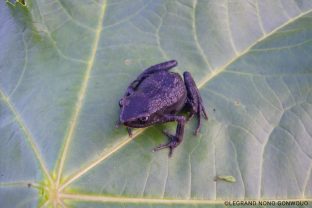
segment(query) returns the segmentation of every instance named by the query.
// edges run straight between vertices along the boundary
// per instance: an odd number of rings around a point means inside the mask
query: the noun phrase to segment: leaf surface
[[[222,206],[226,199],[311,200],[312,196],[312,35],[312,2],[307,0],[295,1],[177,1],[72,1],[53,0],[49,1],[26,1],[26,5],[0,2],[0,164],[0,200],[4,207],[87,207],[144,207],[148,205],[159,207],[189,206],[205,207],[209,205]],[[209,116],[209,122],[204,121],[199,137],[193,136],[196,120],[188,122],[185,129],[184,141],[174,152],[170,159],[166,150],[153,153],[152,148],[166,141],[160,129],[167,128],[174,132],[175,123],[134,130],[134,138],[129,138],[125,130],[114,128],[119,113],[118,101],[129,83],[145,68],[170,59],[176,59],[180,63],[175,72],[190,71],[195,78]],[[215,179],[217,175],[235,177],[234,184]]]

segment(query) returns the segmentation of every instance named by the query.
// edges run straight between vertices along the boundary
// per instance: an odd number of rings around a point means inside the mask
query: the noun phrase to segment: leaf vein
[[[64,199],[75,201],[101,202],[123,203],[148,204],[183,204],[190,205],[211,204],[217,204],[222,205],[224,204],[224,200],[215,200],[193,199],[168,199],[150,198],[146,198],[116,197],[108,196],[80,194],[70,194],[62,193],[64,194],[60,194],[60,197]],[[272,201],[276,202],[281,201],[301,201],[303,200],[311,202],[312,200],[312,199],[308,198],[304,199],[300,198],[295,198],[291,199],[267,199],[268,201]]]
[[[256,12],[259,25],[261,30],[264,36],[266,33],[266,32],[263,26],[263,23],[260,15],[259,0],[257,0],[256,3]]]
[[[308,135],[309,135],[311,139],[312,137],[312,136],[310,132],[308,130],[304,124],[304,123],[299,115],[297,115],[294,111],[290,111],[293,115],[294,113],[294,115],[298,120],[300,124],[303,128],[304,130],[307,134]]]
[[[312,173],[312,162],[311,162],[310,166],[307,172],[307,175],[304,181],[303,188],[303,198],[305,196],[305,192],[307,191],[309,179],[312,177],[310,177]]]
[[[83,78],[81,87],[78,94],[78,98],[76,102],[76,105],[73,112],[66,135],[64,139],[65,142],[60,154],[60,159],[58,160],[59,162],[57,165],[57,177],[56,184],[58,185],[60,182],[63,169],[69,147],[72,139],[74,135],[79,118],[79,117],[86,93],[88,86],[90,75],[94,64],[98,46],[99,44],[100,35],[102,31],[102,26],[104,19],[106,8],[106,1],[104,1],[101,8],[101,11],[95,36],[93,45],[91,53],[84,76]]]
[[[46,30],[42,31],[46,33],[48,40],[49,38],[53,46],[59,55],[61,57],[66,60],[67,60],[80,63],[86,64],[87,62],[84,60],[79,59],[75,58],[69,56],[64,54],[60,48],[58,47],[57,42],[53,39],[51,35],[51,31],[50,31],[46,29]],[[41,14],[40,7],[36,2],[32,2],[37,6],[38,9],[39,15],[43,21],[44,23],[45,19],[44,21],[44,16]]]
[[[126,22],[130,20],[134,17],[140,14],[140,12],[142,12],[146,7],[147,9],[148,5],[153,1],[151,0],[150,1],[146,3],[140,8],[132,14],[121,20],[106,26],[103,28],[105,29],[119,25]]]
[[[274,34],[275,32],[291,23],[303,16],[308,14],[311,13],[312,9],[308,10],[295,17],[290,19],[281,25],[270,32],[265,34],[252,44],[248,47],[242,52],[238,54],[234,57],[227,63],[219,68],[216,69],[204,77],[199,83],[198,87],[201,88],[211,80],[213,79],[221,73],[225,71],[229,66],[235,62],[240,58],[250,52],[253,47],[268,37]]]
[[[168,59],[169,61],[169,58],[164,49],[162,48],[160,40],[160,30],[162,26],[163,22],[163,16],[159,15],[160,21],[159,25],[156,29],[156,41],[159,48],[160,52],[164,58]]]
[[[305,44],[307,44],[311,42],[312,42],[312,39],[309,39],[300,43],[295,44],[287,46],[278,47],[270,48],[252,49],[251,52],[261,52],[276,51],[280,50],[291,49],[299,47]]]
[[[253,80],[252,78],[251,83],[253,84],[254,88],[261,98],[267,103],[275,109],[280,112],[283,110],[280,109],[271,102],[269,101],[272,99],[268,99],[260,90]],[[269,125],[269,123],[270,123],[267,119],[266,117],[265,119]]]
[[[308,152],[306,152],[296,139],[296,137],[287,129],[281,126],[279,126],[280,129],[284,131],[287,135],[289,135],[291,139],[302,153],[307,156],[310,160],[312,160],[312,156],[310,156]]]
[[[153,163],[153,159],[152,159],[148,166],[145,179],[144,182],[144,183],[141,195],[142,195],[143,198],[145,191],[147,184],[150,174],[152,165]]]
[[[141,134],[145,129],[140,129],[133,132],[133,137],[131,138],[128,136],[125,137],[115,145],[107,151],[104,151],[98,158],[91,162],[81,169],[69,177],[67,181],[62,184],[59,189],[60,191],[64,189],[67,186],[79,178],[90,170],[95,167],[99,164],[104,160],[109,157],[114,153],[130,142],[134,138]]]
[[[14,88],[8,96],[10,98],[15,92],[20,85],[24,77],[25,72],[27,67],[28,61],[28,48],[25,40],[25,36],[23,32],[22,37],[24,48],[24,54],[25,52],[24,60],[25,58],[24,62],[22,72]]]
[[[58,0],[56,0],[59,4],[61,8],[65,13],[74,23],[83,28],[91,31],[96,32],[94,29],[86,25],[79,22],[75,19],[73,17],[66,8],[63,4],[62,1]]]
[[[228,27],[229,37],[230,43],[235,54],[237,56],[239,53],[235,45],[231,28],[230,16],[229,7],[229,0],[227,0],[226,3],[226,9],[227,19]]]
[[[29,129],[28,129],[20,115],[15,108],[15,107],[11,102],[9,98],[9,97],[6,96],[4,92],[0,89],[0,97],[8,107],[14,116],[17,123],[24,134],[27,142],[30,146],[38,161],[42,170],[47,177],[50,183],[51,181],[52,183],[52,179],[49,173],[48,169],[38,148],[34,138]]]
[[[166,168],[167,172],[166,170],[166,176],[164,181],[164,185],[162,194],[162,198],[164,198],[166,189],[166,187],[169,175],[169,159],[167,159],[167,170]]]
[[[207,57],[204,52],[204,51],[199,43],[197,31],[196,22],[196,18],[197,2],[198,4],[197,0],[194,0],[193,5],[193,15],[192,20],[193,18],[192,24],[192,28],[195,44],[197,48],[198,49],[200,54],[203,58],[204,62],[206,63],[209,68],[210,71],[214,70],[213,69],[212,65],[211,64],[207,58]]]

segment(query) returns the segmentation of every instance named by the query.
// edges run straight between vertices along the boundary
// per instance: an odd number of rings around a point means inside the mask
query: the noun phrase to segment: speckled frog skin
[[[199,131],[201,123],[201,116],[208,120],[208,118],[203,105],[201,97],[194,81],[190,73],[186,72],[183,73],[184,81],[178,73],[170,72],[168,71],[177,65],[177,61],[172,60],[152,66],[144,70],[128,87],[125,94],[119,101],[120,111],[119,124],[123,124],[127,127],[129,135],[131,136],[131,128],[141,128],[157,124],[175,121],[178,123],[175,134],[174,135],[167,132],[163,132],[169,139],[168,143],[162,144],[154,149],[154,151],[166,148],[169,148],[169,156],[171,156],[174,148],[175,148],[183,141],[184,128],[185,122],[197,114],[198,124],[195,132],[196,136]],[[187,120],[184,115],[177,115],[185,107],[189,113]]]

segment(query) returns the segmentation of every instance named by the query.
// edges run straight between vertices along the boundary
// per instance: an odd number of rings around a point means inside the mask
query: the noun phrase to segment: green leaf
[[[310,0],[265,1],[195,0],[145,1],[141,0],[99,1],[28,0],[25,4],[0,2],[0,195],[1,207],[147,207],[192,207],[223,206],[224,200],[260,199],[273,200],[312,201],[312,4]],[[193,133],[196,123],[195,119],[187,123],[183,143],[175,150],[172,158],[168,158],[168,151],[151,152],[153,148],[166,140],[160,130],[167,127],[174,131],[175,123],[135,130],[133,138],[129,138],[124,128],[114,129],[119,114],[118,101],[131,81],[146,67],[171,59],[176,59],[180,63],[175,72],[191,71],[197,83],[209,116],[209,122],[204,121],[200,135],[196,137]],[[225,183],[214,179],[217,175],[235,177],[236,183]]]

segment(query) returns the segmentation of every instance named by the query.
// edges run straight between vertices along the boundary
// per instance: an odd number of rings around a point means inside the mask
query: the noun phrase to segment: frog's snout
[[[122,109],[119,117],[119,124],[122,125],[127,125],[129,122],[128,114],[127,116],[125,111],[123,110],[125,109]]]
[[[125,124],[125,120],[122,118],[122,114],[120,114],[119,121],[118,122],[120,125]]]

